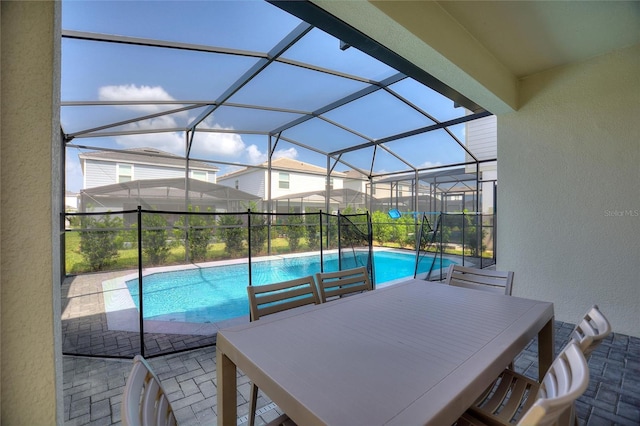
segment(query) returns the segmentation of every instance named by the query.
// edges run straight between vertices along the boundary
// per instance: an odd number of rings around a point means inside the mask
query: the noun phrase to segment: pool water
[[[249,314],[246,288],[249,282],[247,263],[242,264],[225,265],[150,274],[143,278],[143,298],[144,319],[151,319],[203,323],[217,322]],[[320,256],[316,255],[252,262],[252,286],[288,280],[314,274],[320,271]],[[376,286],[392,280],[414,276],[415,254],[411,252],[404,253],[387,251],[374,251],[374,278]],[[338,270],[337,254],[328,254],[323,257],[325,272]],[[139,310],[138,278],[125,282],[136,306]],[[452,262],[443,258],[443,264],[445,268]],[[428,266],[421,266],[419,272],[426,272]],[[440,268],[439,258],[433,268]]]

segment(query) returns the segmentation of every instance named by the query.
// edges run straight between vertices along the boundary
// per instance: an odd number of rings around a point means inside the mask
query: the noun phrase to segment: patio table
[[[299,425],[386,425],[451,424],[480,394],[533,338],[538,336],[540,375],[550,366],[553,358],[553,303],[545,302],[409,279],[402,283],[315,306],[308,309],[221,330],[217,338],[217,401],[219,425],[236,425],[236,368],[240,369],[290,417]]]

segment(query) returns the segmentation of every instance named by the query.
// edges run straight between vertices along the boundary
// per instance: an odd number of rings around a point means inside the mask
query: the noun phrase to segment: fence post
[[[248,255],[248,266],[249,282],[249,286],[253,285],[252,284],[252,255],[251,232],[251,212],[250,207],[247,211],[247,226],[248,230],[247,233]]]
[[[466,220],[465,213],[466,212],[462,211],[462,228],[461,232],[462,248],[462,261],[463,267],[465,264],[465,243],[466,235],[465,231]]]
[[[323,249],[323,236],[322,215],[322,210],[320,209],[318,213],[319,217],[319,230],[320,236],[319,234],[320,250],[320,273],[324,272]]]
[[[337,221],[338,225],[337,236],[338,261],[338,270],[340,271],[342,270],[342,266],[341,245],[341,214],[339,209],[337,212]]]
[[[140,204],[137,208],[137,218],[138,258],[138,279],[139,315],[139,322],[140,350],[143,357],[145,356],[144,341],[144,330],[143,307],[143,286],[142,263],[142,212]]]
[[[366,212],[367,222],[367,241],[369,248],[369,254],[368,261],[370,278],[372,283],[372,288],[374,289],[376,288],[375,275],[375,268],[373,252],[373,232],[371,216],[369,211]]]
[[[444,280],[443,279],[443,253],[444,249],[443,244],[443,229],[444,231],[443,222],[444,218],[443,217],[443,213],[444,212],[440,211],[438,222],[438,226],[435,228],[439,228],[440,236],[440,281]]]

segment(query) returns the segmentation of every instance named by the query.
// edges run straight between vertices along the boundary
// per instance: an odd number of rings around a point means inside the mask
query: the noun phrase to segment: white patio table
[[[217,401],[219,425],[237,425],[236,368],[240,369],[299,425],[438,425],[452,424],[479,395],[532,339],[538,335],[540,375],[544,374],[553,360],[553,303],[545,302],[409,279],[402,283],[315,306],[299,311],[218,331],[217,340]]]

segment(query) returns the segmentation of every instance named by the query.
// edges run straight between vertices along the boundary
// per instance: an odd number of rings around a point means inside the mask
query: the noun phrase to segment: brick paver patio
[[[640,339],[613,333],[594,352],[589,361],[591,380],[589,388],[576,404],[580,424],[591,426],[606,425],[640,425]],[[120,360],[71,356],[64,356],[64,384],[65,422],[69,425],[120,425],[120,404],[125,381],[131,367],[131,360]],[[180,425],[216,425],[216,381],[215,346],[206,348],[152,358],[148,360],[168,393]],[[515,368],[532,377],[537,377],[537,345],[534,339],[516,359]],[[246,377],[239,373],[238,384],[238,402],[239,424],[246,422],[250,385]],[[261,394],[258,403],[262,413],[258,421],[269,421],[280,413],[276,406]],[[556,349],[561,349],[574,325],[556,321]]]

